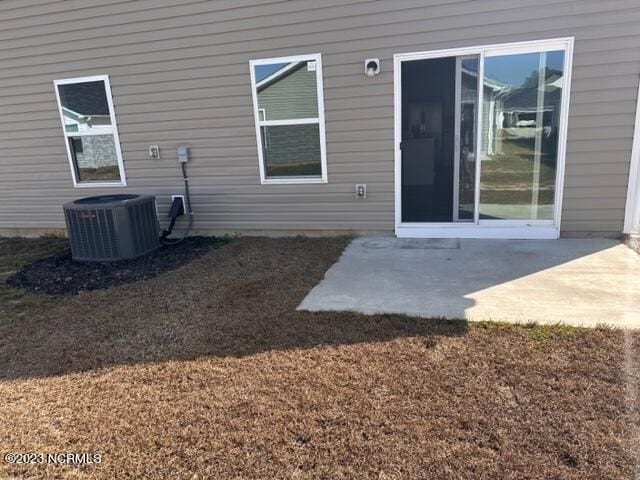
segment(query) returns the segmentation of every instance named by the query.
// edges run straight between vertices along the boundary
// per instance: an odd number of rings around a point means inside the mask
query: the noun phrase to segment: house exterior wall
[[[141,0],[124,2],[115,0],[4,0],[0,8],[0,232],[64,228],[61,204],[70,199],[93,194],[134,192],[156,194],[161,215],[167,211],[171,194],[181,193],[182,183],[174,147],[188,144],[192,159],[189,167],[196,231],[310,230],[392,231],[394,227],[393,53],[398,53],[573,36],[575,40],[562,221],[562,234],[614,234],[622,231],[640,66],[640,3],[636,0],[409,0],[379,1],[357,0],[216,0]],[[322,53],[326,120],[328,183],[308,185],[260,185],[249,70],[249,59]],[[73,188],[53,86],[54,79],[109,74],[128,183],[127,188]],[[365,77],[362,62],[369,57],[381,58],[382,73],[376,77]],[[367,199],[355,199],[354,184],[367,184]],[[161,145],[161,160],[148,157],[148,145]]]

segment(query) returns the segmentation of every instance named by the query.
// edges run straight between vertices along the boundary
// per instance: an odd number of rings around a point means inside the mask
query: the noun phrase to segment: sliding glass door
[[[394,59],[396,72],[396,163],[396,233],[407,227],[407,237],[423,235],[514,238],[556,238],[559,233],[559,218],[567,121],[567,104],[572,44],[572,39],[554,40],[396,55]]]

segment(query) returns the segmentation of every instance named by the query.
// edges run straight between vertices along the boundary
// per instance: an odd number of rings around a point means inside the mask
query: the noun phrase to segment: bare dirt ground
[[[637,479],[638,366],[640,346],[638,334],[604,329],[584,330],[562,327],[512,326],[416,319],[399,316],[363,316],[347,313],[312,314],[294,309],[340,253],[348,239],[287,239],[241,238],[149,280],[67,297],[46,297],[0,285],[0,452],[100,453],[101,463],[83,465],[19,465],[0,460],[0,478],[87,478],[248,479],[258,478],[493,479]],[[0,270],[5,274],[31,259],[61,248],[60,241],[0,241]]]

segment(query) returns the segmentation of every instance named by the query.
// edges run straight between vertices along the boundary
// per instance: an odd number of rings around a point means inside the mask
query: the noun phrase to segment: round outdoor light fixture
[[[377,76],[380,72],[380,59],[376,58],[365,59],[364,65],[365,69],[365,74],[370,77]]]

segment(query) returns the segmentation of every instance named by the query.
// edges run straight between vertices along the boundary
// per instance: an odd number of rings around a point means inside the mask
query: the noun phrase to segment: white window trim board
[[[110,84],[108,75],[98,75],[94,76],[80,77],[56,80],[54,82],[54,87],[67,155],[69,163],[74,187],[79,188],[108,187],[122,187],[127,186],[126,178],[117,125]],[[102,128],[96,128],[105,132],[67,132],[65,128],[65,123],[63,111],[58,88],[59,85],[93,82],[101,80],[104,84],[110,115],[111,126]],[[120,177],[121,181],[99,182],[79,182],[77,178],[75,165],[69,143],[68,137],[89,136],[95,135],[113,135]]]
[[[574,37],[509,43],[394,54],[394,148],[395,232],[398,237],[449,238],[502,238],[506,239],[525,238],[559,238],[560,232],[566,153],[566,149],[572,73]],[[554,220],[483,220],[479,218],[479,211],[476,207],[474,222],[452,223],[403,223],[401,208],[401,152],[400,148],[402,131],[401,100],[401,64],[405,61],[474,55],[479,55],[479,79],[484,77],[484,59],[491,56],[546,52],[554,50],[563,50],[565,83],[562,95],[562,109],[559,129],[554,207]],[[475,204],[479,205],[480,162],[476,160],[476,169]],[[479,120],[476,133],[478,141],[477,156],[480,152],[481,123]],[[478,119],[482,118],[482,99],[480,96],[478,110]],[[482,94],[483,87],[479,84],[479,90]]]
[[[638,96],[636,102],[636,110],[634,132],[630,163],[629,175],[623,231],[624,234],[640,233],[640,86],[639,84]]]
[[[317,184],[328,183],[326,151],[325,117],[324,106],[323,72],[321,54],[303,55],[251,60],[249,63],[254,117],[258,155],[260,178],[261,184]],[[318,113],[318,117],[301,119],[279,120],[260,120],[257,93],[257,84],[255,76],[255,66],[279,63],[301,62],[304,61],[316,61],[316,78]],[[262,149],[261,126],[268,126],[315,124],[319,124],[319,135],[321,159],[321,177],[287,177],[267,178]]]
[[[279,120],[266,120],[260,121],[260,126],[274,126],[295,125],[316,124],[320,123],[319,118],[300,118],[302,119]]]

